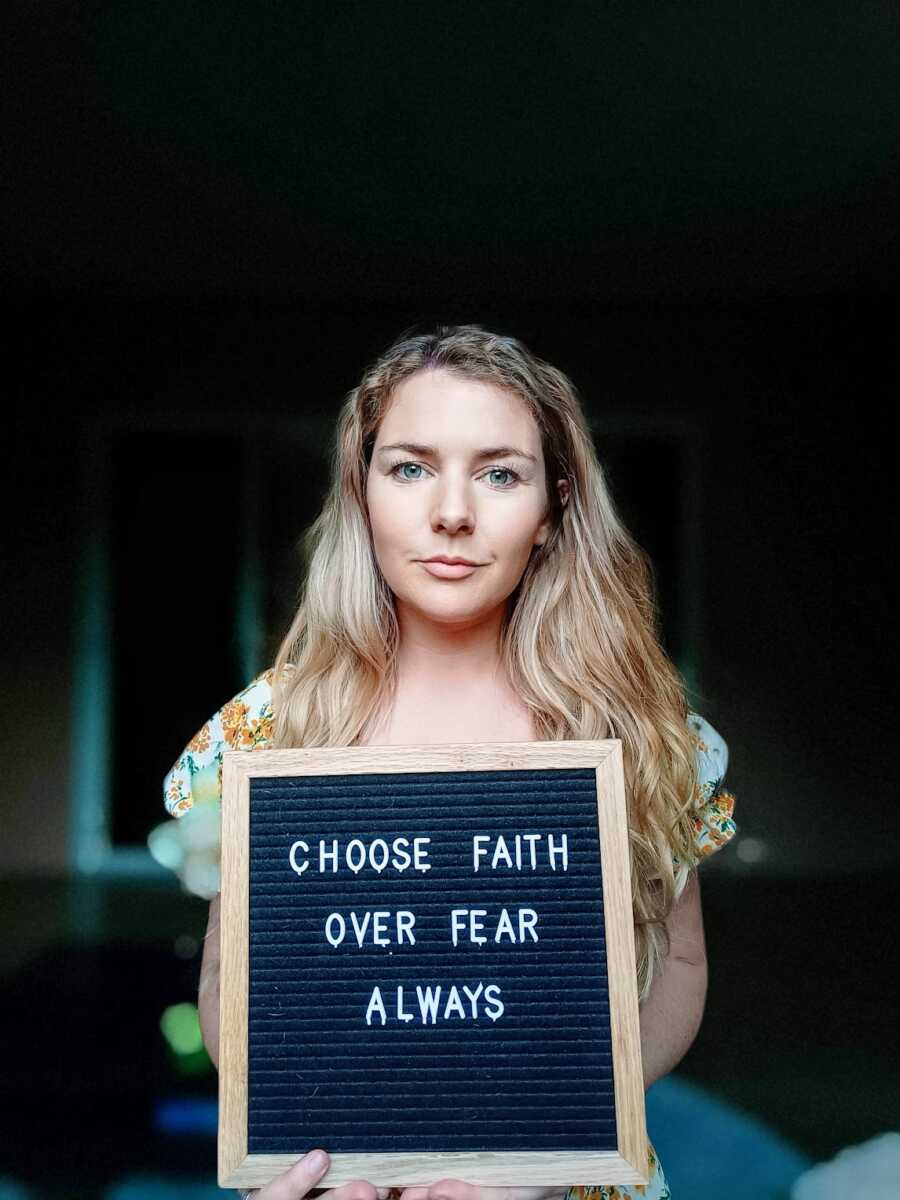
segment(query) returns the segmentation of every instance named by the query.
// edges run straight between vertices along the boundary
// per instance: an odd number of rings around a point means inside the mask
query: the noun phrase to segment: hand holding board
[[[646,1183],[647,1167],[626,812],[620,742],[613,740],[228,752],[223,767],[219,1180],[222,1187],[260,1187],[316,1145],[330,1152],[329,1188],[360,1176],[381,1187],[419,1184],[450,1176],[485,1185]]]

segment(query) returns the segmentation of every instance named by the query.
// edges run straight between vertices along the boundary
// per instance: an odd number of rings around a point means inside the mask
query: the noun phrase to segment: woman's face
[[[398,384],[376,436],[367,481],[367,502],[377,562],[400,607],[407,606],[436,623],[458,626],[481,620],[503,606],[521,578],[534,546],[544,543],[551,530],[543,456],[538,428],[526,405],[518,396],[494,385],[460,377],[442,369],[428,369]],[[471,567],[426,563],[435,556],[467,559]],[[565,501],[567,489],[563,480],[559,491]]]

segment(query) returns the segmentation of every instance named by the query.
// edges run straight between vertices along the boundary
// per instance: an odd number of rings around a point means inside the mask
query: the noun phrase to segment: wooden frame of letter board
[[[647,1183],[647,1143],[640,1044],[627,819],[621,742],[617,740],[492,743],[238,751],[224,753],[223,772],[218,1179],[222,1188],[258,1188],[288,1168],[311,1147],[297,1147],[297,1154],[248,1154],[249,907],[249,782],[252,777],[428,772],[546,770],[557,768],[596,768],[601,867],[618,1151],[493,1151],[389,1153],[335,1153],[320,1186],[333,1188],[358,1177],[383,1187],[424,1184],[452,1176],[482,1186]]]

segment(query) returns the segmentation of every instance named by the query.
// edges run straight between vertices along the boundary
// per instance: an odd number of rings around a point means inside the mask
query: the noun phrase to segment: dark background
[[[897,516],[891,414],[897,401],[900,15],[892,3],[675,6],[494,3],[485,6],[152,4],[148,1],[6,5],[7,111],[3,197],[4,393],[4,836],[0,845],[0,1092],[6,1133],[0,1171],[65,1196],[75,1174],[86,1196],[129,1169],[210,1170],[212,1139],[159,1132],[159,1099],[214,1095],[212,1072],[175,1063],[158,1030],[161,1009],[194,996],[205,907],[132,853],[162,816],[160,778],[196,727],[270,658],[299,582],[298,536],[322,502],[334,415],[368,361],[412,321],[474,321],[518,336],[577,382],[622,512],[657,564],[665,643],[690,683],[692,703],[727,739],[741,837],[702,869],[711,977],[706,1023],[679,1073],[764,1120],[814,1159],[890,1127],[900,1106],[891,1054],[897,859],[892,561]],[[119,856],[89,844],[99,828]]]

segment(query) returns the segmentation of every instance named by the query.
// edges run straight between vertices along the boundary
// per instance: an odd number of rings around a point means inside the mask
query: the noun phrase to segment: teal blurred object
[[[236,1198],[236,1193],[219,1189],[213,1179],[188,1178],[160,1175],[138,1175],[128,1177],[113,1184],[104,1195],[103,1200],[221,1200],[228,1197]]]
[[[33,1200],[33,1195],[30,1191],[17,1181],[4,1177],[0,1177],[0,1200]]]
[[[662,1164],[674,1200],[785,1200],[794,1181],[811,1166],[813,1161],[755,1117],[741,1111],[703,1089],[674,1075],[658,1081],[646,1095],[648,1133]]]

